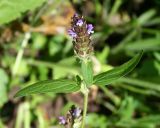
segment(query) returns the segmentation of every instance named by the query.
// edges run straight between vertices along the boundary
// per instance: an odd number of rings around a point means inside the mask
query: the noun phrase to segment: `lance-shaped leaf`
[[[125,75],[135,68],[138,63],[140,60],[142,56],[143,52],[138,53],[137,55],[127,62],[120,66],[106,72],[101,73],[95,76],[94,77],[94,84],[99,85],[105,85],[109,84],[113,82],[119,78]]]
[[[30,95],[32,94],[45,93],[49,92],[58,93],[66,93],[75,92],[80,90],[80,85],[76,85],[78,84],[74,81],[66,79],[58,79],[56,80],[47,80],[38,82],[24,88],[18,92],[16,93],[15,97],[22,96]]]

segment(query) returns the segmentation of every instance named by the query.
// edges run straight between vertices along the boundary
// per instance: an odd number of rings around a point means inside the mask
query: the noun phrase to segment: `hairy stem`
[[[88,92],[84,94],[84,100],[83,113],[82,123],[81,128],[85,128],[85,120],[87,112],[88,100]]]

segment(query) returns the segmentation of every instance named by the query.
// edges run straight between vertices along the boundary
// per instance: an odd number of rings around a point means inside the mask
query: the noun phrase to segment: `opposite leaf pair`
[[[100,86],[107,85],[113,82],[119,78],[125,75],[135,68],[135,67],[141,59],[143,52],[141,52],[137,54],[137,55],[127,62],[120,66],[105,72],[101,73],[97,75],[93,76],[92,70],[90,64],[83,64],[85,62],[82,62],[82,72],[84,82],[88,85],[86,86],[89,87],[94,84]],[[81,87],[80,83],[77,82],[73,80],[63,79],[59,79],[55,80],[47,80],[38,82],[22,89],[18,92],[16,93],[15,97],[25,96],[28,95],[42,93],[46,93],[50,92],[57,93],[68,93],[80,91]]]

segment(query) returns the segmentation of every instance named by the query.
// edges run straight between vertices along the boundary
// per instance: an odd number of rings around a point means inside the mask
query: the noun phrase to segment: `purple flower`
[[[62,125],[66,124],[66,120],[64,116],[60,116],[59,119],[59,124],[63,124]]]
[[[73,38],[77,37],[77,34],[71,29],[69,29],[68,32],[69,35]]]
[[[76,118],[80,116],[81,114],[81,109],[79,108],[75,108],[73,111],[73,116]]]
[[[81,19],[79,19],[76,24],[78,26],[82,26],[83,24],[83,20]]]
[[[94,33],[93,29],[93,25],[92,24],[88,24],[87,27],[87,33],[89,34]]]
[[[79,16],[76,12],[74,15],[74,17],[78,17]]]

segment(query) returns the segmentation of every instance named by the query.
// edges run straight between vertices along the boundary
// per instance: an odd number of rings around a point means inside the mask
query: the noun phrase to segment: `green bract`
[[[82,70],[82,74],[84,81],[85,82],[87,86],[91,86],[93,83],[93,72],[92,65],[90,61],[86,61],[82,60],[81,68]]]
[[[15,97],[24,96],[32,94],[45,93],[49,92],[58,93],[68,93],[75,92],[80,90],[80,86],[74,81],[66,79],[58,79],[56,80],[47,80],[38,82],[29,86],[24,88],[18,92],[16,93]]]
[[[135,68],[135,67],[138,63],[140,60],[142,56],[143,52],[141,52],[138,54],[130,60],[122,65],[106,72],[101,73],[95,76],[94,77],[94,84],[97,85],[105,85],[109,84],[113,82],[119,78],[125,75]]]

